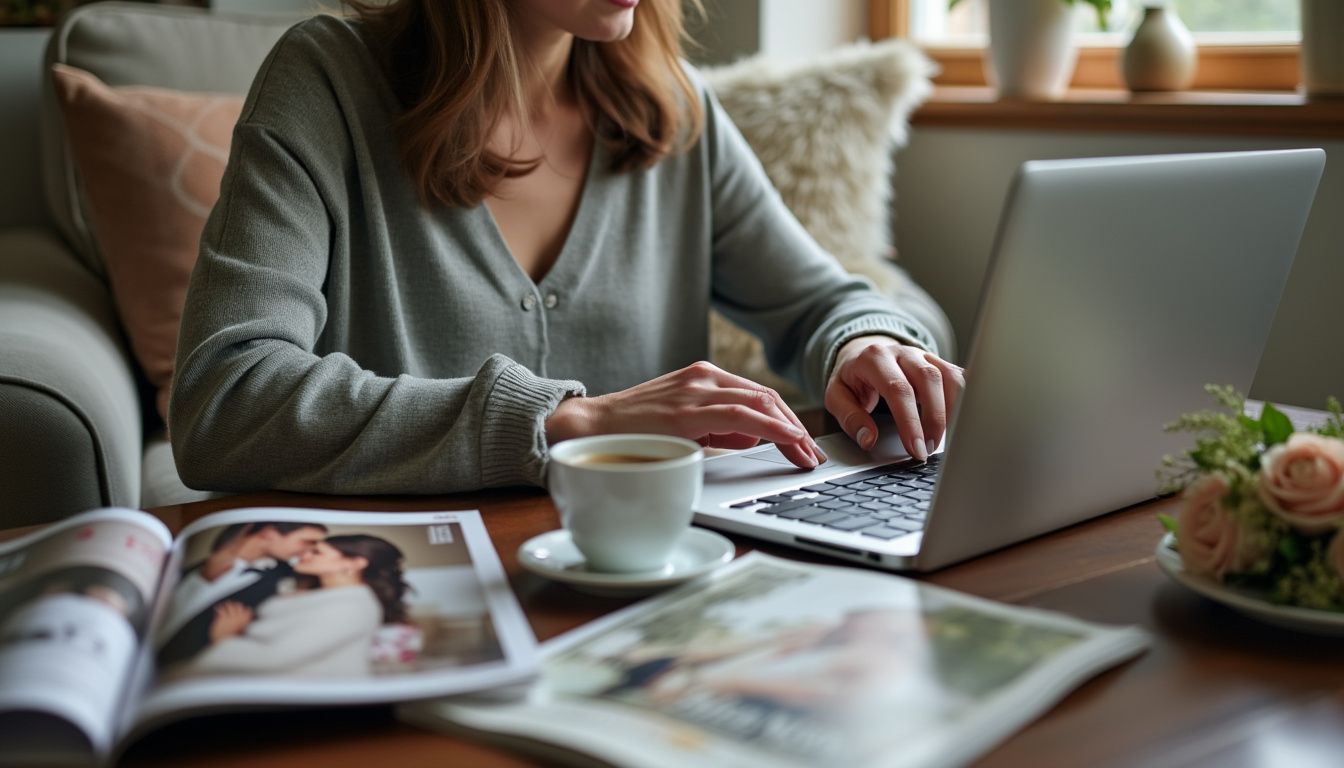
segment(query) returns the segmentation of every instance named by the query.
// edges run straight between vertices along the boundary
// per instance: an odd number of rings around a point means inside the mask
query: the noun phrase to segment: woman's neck
[[[351,573],[335,573],[323,574],[318,578],[323,589],[331,588],[358,585],[363,583],[359,573]]]
[[[535,114],[544,114],[549,106],[568,102],[571,97],[571,91],[568,79],[568,65],[574,42],[572,34],[545,23],[521,21],[517,30],[517,39],[520,57],[525,67],[524,73],[528,104]]]

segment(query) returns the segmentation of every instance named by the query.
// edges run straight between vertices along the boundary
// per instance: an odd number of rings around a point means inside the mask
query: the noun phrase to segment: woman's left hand
[[[876,423],[870,414],[881,398],[887,403],[904,446],[911,456],[923,461],[935,450],[946,432],[948,417],[965,385],[964,369],[919,348],[903,344],[892,337],[875,335],[852,339],[840,348],[825,394],[825,407],[838,421],[842,429],[864,450],[870,450],[878,438]]]

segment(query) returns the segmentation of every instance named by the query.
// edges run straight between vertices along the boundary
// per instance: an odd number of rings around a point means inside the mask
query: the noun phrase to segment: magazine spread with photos
[[[895,576],[845,567],[809,565],[752,553],[705,578],[574,631],[543,646],[541,674],[525,693],[510,700],[480,695],[403,705],[399,715],[420,725],[470,733],[568,761],[660,768],[700,765],[766,766],[953,766],[967,763],[1041,714],[1084,680],[1146,649],[1148,636],[1137,628],[1111,628],[1037,610],[1007,606]]]
[[[169,720],[220,709],[374,703],[411,700],[486,689],[527,680],[537,671],[537,646],[477,512],[359,513],[281,508],[255,508],[212,514],[189,525],[175,540],[162,522],[145,513],[118,508],[88,512],[0,546],[0,764],[93,764],[107,762],[135,735]]]

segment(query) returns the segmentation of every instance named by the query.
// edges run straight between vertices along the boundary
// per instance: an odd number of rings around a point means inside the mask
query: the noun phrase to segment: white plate
[[[659,570],[633,573],[617,573],[590,571],[584,558],[572,541],[569,531],[563,529],[555,530],[534,537],[521,545],[518,553],[519,563],[523,568],[546,578],[565,583],[581,591],[608,596],[624,596],[644,594],[684,582],[703,575],[732,560],[735,553],[735,545],[720,534],[693,526],[686,531],[676,545],[666,566]]]
[[[1159,543],[1156,552],[1157,564],[1173,579],[1197,593],[1263,622],[1298,631],[1318,634],[1344,636],[1344,613],[1318,610],[1274,604],[1250,591],[1233,588],[1207,577],[1186,572],[1179,554],[1172,548],[1176,538],[1168,532]]]

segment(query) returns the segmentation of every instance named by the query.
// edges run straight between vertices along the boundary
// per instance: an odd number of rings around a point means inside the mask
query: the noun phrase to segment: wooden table
[[[930,582],[1005,602],[1061,611],[1091,621],[1140,624],[1156,637],[1151,651],[1086,683],[1046,715],[999,746],[980,763],[985,766],[1220,765],[1344,766],[1344,641],[1299,634],[1262,625],[1186,591],[1165,577],[1155,564],[1153,551],[1162,531],[1154,515],[1172,511],[1173,501],[1160,501],[1119,512],[922,577]],[[130,751],[123,764],[137,766],[457,766],[528,766],[538,764],[523,756],[399,724],[386,706],[345,710],[220,716],[176,724],[149,736]],[[559,525],[551,500],[539,492],[510,491],[437,498],[356,498],[257,494],[152,510],[175,529],[208,512],[242,506],[273,505],[400,511],[479,508],[536,636],[543,641],[629,602],[580,594],[520,570],[515,553],[523,540]],[[741,538],[739,552],[750,548],[817,561],[822,559]]]

